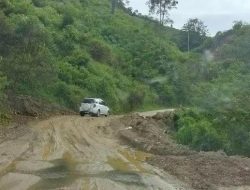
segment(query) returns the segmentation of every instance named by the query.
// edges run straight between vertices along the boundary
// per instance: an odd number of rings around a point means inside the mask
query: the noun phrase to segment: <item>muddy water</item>
[[[41,122],[33,126],[35,136],[31,141],[28,149],[11,163],[0,176],[0,190],[4,189],[17,190],[47,190],[51,189],[94,190],[138,190],[149,189],[164,190],[191,189],[173,177],[162,171],[149,165],[145,162],[151,155],[119,145],[114,132],[108,126],[110,119],[104,118],[82,118],[74,116],[56,117],[55,118]]]
[[[48,168],[39,170],[32,172],[24,172],[34,175],[38,176],[42,179],[38,183],[30,187],[29,190],[33,190],[54,189],[59,187],[63,188],[69,186],[79,179],[86,183],[90,184],[91,178],[107,179],[112,181],[121,183],[127,185],[132,185],[144,188],[146,188],[141,177],[140,173],[145,172],[145,170],[139,163],[144,160],[145,161],[147,154],[126,149],[125,149],[120,152],[124,152],[131,162],[131,163],[125,161],[119,158],[107,157],[107,163],[100,163],[103,165],[107,165],[111,166],[112,170],[95,172],[97,171],[88,171],[83,169],[79,170],[78,166],[90,165],[86,163],[78,163],[71,159],[65,158],[51,161],[53,167]],[[80,188],[85,189],[91,189],[88,185],[84,185]],[[138,168],[140,170],[133,170],[134,167]],[[14,168],[13,172],[16,170]]]

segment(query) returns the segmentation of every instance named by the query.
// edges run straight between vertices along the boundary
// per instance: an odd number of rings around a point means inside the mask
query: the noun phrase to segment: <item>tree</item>
[[[202,22],[204,21],[202,21],[197,18],[193,18],[195,19],[189,19],[187,23],[185,25],[184,23],[183,30],[186,31],[194,32],[200,35],[201,36],[206,36],[208,34],[208,30],[206,25]]]
[[[149,7],[150,11],[150,13],[159,15],[160,19],[159,20],[161,25],[163,25],[170,22],[172,23],[172,22],[168,15],[169,15],[169,10],[173,8],[175,8],[178,3],[178,1],[176,0],[149,0],[147,3]]]
[[[115,11],[117,0],[111,0],[111,13],[114,14],[115,12]]]
[[[195,19],[189,19],[187,23],[183,25],[183,30],[187,35],[184,36],[184,40],[184,41],[187,41],[188,51],[190,50],[188,49],[193,49],[199,46],[207,39],[208,31],[207,27],[202,21],[197,18],[193,18]],[[186,40],[185,39],[186,37],[188,39]]]
[[[125,4],[126,3],[128,6],[129,2],[130,1],[126,0],[127,1],[123,0],[111,0],[111,13],[114,14],[115,12],[115,10],[117,6],[120,7],[125,7]],[[124,1],[126,2],[124,3]]]
[[[244,25],[242,21],[234,21],[233,30],[236,31],[240,30]]]

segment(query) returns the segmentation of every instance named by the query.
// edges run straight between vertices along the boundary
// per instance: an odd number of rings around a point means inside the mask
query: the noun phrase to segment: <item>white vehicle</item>
[[[80,115],[83,116],[86,114],[90,114],[90,115],[99,117],[101,115],[105,115],[107,117],[109,114],[110,110],[108,106],[107,107],[105,103],[102,99],[96,98],[85,98],[81,104],[80,109]]]

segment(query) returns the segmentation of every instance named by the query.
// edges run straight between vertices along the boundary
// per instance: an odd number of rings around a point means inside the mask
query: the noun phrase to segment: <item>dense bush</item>
[[[95,41],[90,42],[89,46],[89,50],[91,55],[93,59],[97,61],[108,62],[111,60],[111,51],[109,47],[105,44],[102,42],[98,40],[93,40]]]
[[[250,156],[250,146],[249,142],[250,140],[249,125],[245,126],[239,126],[239,123],[234,122],[229,124],[225,126],[225,122],[221,121],[220,118],[225,117],[224,113],[211,113],[207,110],[203,111],[195,109],[180,109],[176,114],[175,127],[177,131],[176,136],[178,142],[182,144],[187,145],[197,150],[202,151],[212,151],[223,150],[230,155],[239,154],[243,155]]]
[[[182,144],[189,145],[195,149],[201,151],[212,151],[222,149],[222,138],[218,133],[214,127],[212,122],[210,122],[210,119],[206,117],[206,115],[199,112],[197,110],[195,111],[191,109],[192,110],[189,110],[181,111],[185,113],[178,113],[176,114],[180,114],[176,124],[178,129],[177,134],[177,138],[178,142]]]

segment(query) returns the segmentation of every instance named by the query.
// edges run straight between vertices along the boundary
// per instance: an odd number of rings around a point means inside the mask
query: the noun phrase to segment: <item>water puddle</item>
[[[1,173],[0,171],[0,177],[1,177],[10,172],[15,170],[16,168],[16,161],[13,161],[10,165],[5,168]]]
[[[123,149],[119,150],[119,153],[128,160],[130,164],[134,165],[140,173],[148,172],[143,165],[147,159],[151,157],[151,155],[147,153],[139,151],[132,150],[128,149]]]
[[[77,163],[69,152],[65,152],[63,155],[62,159],[54,160],[50,162],[55,166],[45,169],[39,170],[32,173],[34,175],[41,177],[42,180],[38,183],[32,186],[29,190],[37,190],[50,189],[54,189],[60,187],[64,187],[71,184],[76,180],[82,176],[79,173],[75,172],[75,168],[77,164]]]
[[[10,167],[9,172],[17,172],[25,174],[29,174],[40,177],[41,179],[38,183],[30,187],[29,190],[37,190],[52,189],[69,187],[77,181],[80,180],[82,186],[86,189],[94,184],[92,184],[95,179],[107,179],[128,186],[132,185],[143,188],[145,185],[141,176],[142,173],[148,173],[143,166],[143,164],[150,155],[142,152],[134,151],[127,149],[122,149],[118,151],[117,157],[107,157],[107,161],[102,163],[84,163],[80,163],[73,159],[72,155],[68,152],[64,152],[62,159],[54,160],[47,163],[52,164],[52,167],[47,168],[34,171],[17,171],[14,165]],[[99,168],[98,164],[100,164],[100,170],[96,171],[94,167],[96,166]],[[105,165],[108,165],[110,169],[105,169]],[[79,171],[79,164],[82,167]],[[93,164],[93,168],[88,168]]]
[[[39,190],[50,189],[61,188],[69,186],[79,179],[80,179],[87,183],[83,185],[86,190],[88,185],[89,187],[91,179],[96,178],[108,179],[117,182],[128,185],[144,186],[144,185],[141,178],[139,174],[132,172],[126,171],[128,172],[116,170],[109,171],[105,171],[98,173],[94,174],[90,174],[78,171],[72,170],[71,165],[69,168],[67,165],[64,160],[58,160],[53,162],[57,162],[56,166],[55,167],[42,170],[38,171],[34,173],[33,174],[42,178],[42,180],[38,183],[31,187],[29,190]]]

